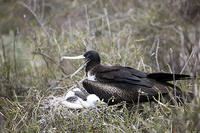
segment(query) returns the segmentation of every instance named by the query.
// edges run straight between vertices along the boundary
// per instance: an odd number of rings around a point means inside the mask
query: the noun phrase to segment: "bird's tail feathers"
[[[155,80],[163,82],[177,80],[182,80],[195,79],[196,77],[188,75],[182,74],[178,74],[164,73],[151,73],[147,75],[148,78],[155,79]]]

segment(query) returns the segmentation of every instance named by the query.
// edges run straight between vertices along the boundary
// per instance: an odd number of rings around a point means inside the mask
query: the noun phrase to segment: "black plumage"
[[[88,78],[83,81],[83,86],[88,93],[95,94],[106,102],[109,102],[109,104],[113,104],[118,103],[122,101],[126,101],[128,103],[132,103],[143,102],[152,101],[159,98],[160,94],[168,100],[171,100],[171,96],[174,96],[176,93],[177,99],[182,100],[183,96],[181,89],[177,86],[168,82],[168,81],[181,80],[190,79],[191,77],[189,75],[179,74],[161,73],[163,72],[155,73],[147,73],[137,70],[133,68],[120,66],[109,66],[101,65],[100,62],[101,62],[99,54],[95,51],[88,51],[83,55],[86,59],[86,74]],[[110,100],[113,96],[115,100]]]

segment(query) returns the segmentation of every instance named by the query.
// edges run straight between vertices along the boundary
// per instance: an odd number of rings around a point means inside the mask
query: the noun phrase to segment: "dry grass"
[[[200,43],[199,33],[200,31],[198,22],[185,20],[180,14],[181,6],[181,1],[175,1],[170,6],[170,0],[164,2],[150,0],[144,1],[126,1],[121,0],[117,1],[112,0],[106,1],[102,0],[72,1],[31,1],[33,0],[26,1],[20,0],[15,4],[11,4],[13,8],[9,8],[9,18],[0,15],[0,19],[5,18],[4,24],[0,23],[2,29],[5,22],[16,20],[14,26],[5,35],[1,30],[0,47],[0,112],[1,132],[196,132],[200,131],[199,115],[200,109],[200,101],[199,80],[178,82],[177,84],[185,91],[193,91],[197,97],[190,103],[185,103],[184,106],[171,106],[167,104],[144,103],[139,107],[135,105],[131,108],[123,104],[122,109],[117,106],[100,106],[96,109],[69,110],[61,106],[54,106],[50,101],[50,96],[58,97],[63,95],[67,90],[75,85],[84,75],[84,71],[72,79],[68,78],[69,74],[81,65],[81,61],[60,62],[61,55],[79,55],[90,49],[94,49],[100,53],[103,64],[111,65],[118,64],[126,66],[130,66],[146,72],[159,71],[163,71],[192,74],[198,77],[200,69],[200,57],[199,53]]]

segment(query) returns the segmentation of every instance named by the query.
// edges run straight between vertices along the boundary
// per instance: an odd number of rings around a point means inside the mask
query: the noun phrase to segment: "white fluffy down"
[[[74,90],[68,92],[65,97],[65,100],[64,100],[61,102],[64,107],[75,109],[88,108],[93,108],[97,106],[100,101],[99,97],[94,94],[90,94],[87,96],[87,100],[85,101],[79,97],[75,95],[76,94],[72,91],[82,91],[78,88],[77,88],[73,89]],[[66,100],[67,98],[71,98],[69,97],[77,97],[77,100],[73,102],[70,102]]]

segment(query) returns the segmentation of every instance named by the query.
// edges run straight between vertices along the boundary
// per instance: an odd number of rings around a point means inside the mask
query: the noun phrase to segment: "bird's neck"
[[[97,62],[91,61],[93,62],[89,62],[86,67],[86,73],[87,73],[91,70],[96,66],[100,64],[101,63]]]

